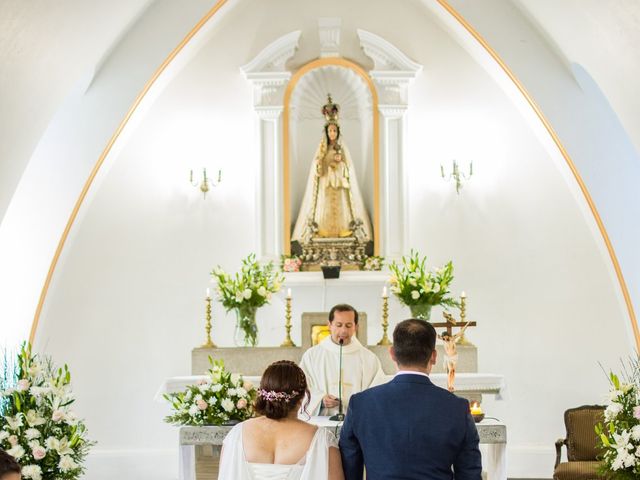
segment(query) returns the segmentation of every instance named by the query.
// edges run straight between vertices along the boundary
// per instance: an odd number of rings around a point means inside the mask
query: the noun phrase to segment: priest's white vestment
[[[332,337],[328,336],[317,345],[309,349],[304,353],[300,365],[307,377],[311,398],[307,411],[311,415],[332,415],[338,413],[338,408],[327,409],[322,406],[322,398],[328,394],[339,398],[339,376],[340,346],[332,341]],[[343,370],[342,389],[343,411],[346,414],[349,398],[354,394],[387,381],[381,366],[380,361],[376,355],[365,347],[353,336],[349,344],[343,346],[342,372]]]

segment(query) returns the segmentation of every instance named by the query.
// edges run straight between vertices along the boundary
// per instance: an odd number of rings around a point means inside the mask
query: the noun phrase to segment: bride
[[[233,427],[223,442],[218,480],[314,480],[319,479],[344,480],[340,455],[336,438],[328,429],[319,428],[298,419],[297,415],[304,399],[309,403],[309,392],[304,372],[293,362],[283,360],[271,364],[265,371],[262,377],[254,410],[263,416],[248,420]]]

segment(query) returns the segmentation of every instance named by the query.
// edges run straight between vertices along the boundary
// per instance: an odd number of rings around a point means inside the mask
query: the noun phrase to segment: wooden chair
[[[604,478],[596,472],[601,463],[596,459],[601,453],[598,437],[595,432],[595,424],[604,423],[604,406],[594,405],[585,405],[579,407],[566,410],[564,416],[566,431],[566,438],[557,440],[555,444],[556,448],[556,458],[553,477],[554,480],[588,480]],[[561,462],[561,449],[564,444],[567,449],[567,462]]]

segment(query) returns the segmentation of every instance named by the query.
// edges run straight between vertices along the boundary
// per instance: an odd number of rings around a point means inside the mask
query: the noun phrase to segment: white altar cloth
[[[456,373],[455,382],[456,391],[461,392],[475,392],[485,394],[495,394],[497,399],[505,399],[506,387],[503,375],[479,373]],[[193,375],[189,376],[180,376],[167,378],[160,387],[154,398],[157,401],[163,401],[163,394],[182,391],[189,385],[196,384],[198,380],[206,378],[206,375]],[[432,373],[429,377],[434,384],[443,388],[447,386],[447,373]],[[260,376],[245,376],[244,378],[255,385],[259,385],[260,380]],[[388,374],[387,378],[389,380],[394,377]]]
[[[487,472],[487,480],[507,480],[506,441],[507,443],[506,425],[496,421],[486,419],[476,425],[479,433],[481,446],[487,453],[482,455],[483,470]],[[179,480],[195,480],[195,445],[221,445],[224,438],[232,427],[224,426],[205,426],[201,427],[180,427],[180,465]],[[342,422],[331,421],[328,417],[314,416],[308,422],[320,427],[329,428],[338,435]]]

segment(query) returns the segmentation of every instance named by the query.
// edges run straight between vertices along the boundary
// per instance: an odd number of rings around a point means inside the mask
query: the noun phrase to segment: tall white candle
[[[209,298],[210,298],[210,288],[206,288],[206,297]]]
[[[384,285],[382,293],[382,297],[385,298],[387,297],[387,287],[385,286]]]
[[[461,298],[466,298],[466,293],[463,291],[461,294]]]
[[[288,288],[287,293],[287,298],[291,299],[292,297],[292,293],[291,288]]]

